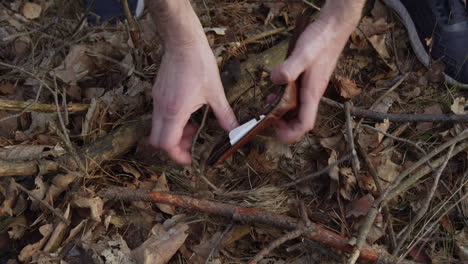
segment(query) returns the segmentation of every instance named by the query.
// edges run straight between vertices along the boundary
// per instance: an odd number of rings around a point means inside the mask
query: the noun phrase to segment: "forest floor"
[[[417,121],[428,115],[444,119],[444,115],[467,115],[467,92],[443,82],[443,64],[435,62],[427,69],[416,59],[404,28],[396,15],[378,1],[369,1],[359,25],[346,45],[320,107],[315,128],[294,145],[283,145],[276,140],[273,131],[262,133],[215,169],[204,166],[209,153],[224,135],[213,114],[202,108],[192,116],[192,122],[201,125],[192,150],[193,164],[187,167],[177,166],[164,153],[148,145],[149,121],[152,108],[151,87],[158,70],[163,47],[148,12],[134,22],[88,24],[86,11],[75,1],[36,1],[8,0],[0,4],[0,263],[281,263],[353,263],[352,255],[371,262],[404,260],[425,263],[462,263],[468,261],[468,123],[438,120],[431,122],[402,120],[398,113]],[[241,122],[256,117],[271,89],[268,70],[283,60],[296,15],[307,9],[319,16],[319,1],[272,2],[233,0],[193,0],[192,4],[201,21],[218,63],[228,99]],[[381,113],[377,119],[359,114],[357,108]]]

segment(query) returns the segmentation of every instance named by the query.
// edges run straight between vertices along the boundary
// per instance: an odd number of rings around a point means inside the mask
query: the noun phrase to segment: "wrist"
[[[207,39],[200,22],[191,5],[189,0],[147,0],[150,12],[154,21],[158,28],[158,32],[167,48],[183,47],[195,45],[202,43],[207,43]]]
[[[362,12],[365,2],[365,0],[327,0],[321,12],[319,20],[322,20],[325,24],[329,26],[335,30],[345,35],[351,34],[358,24],[360,20]]]

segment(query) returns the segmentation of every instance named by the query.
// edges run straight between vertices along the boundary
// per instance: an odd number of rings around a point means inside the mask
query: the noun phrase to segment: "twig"
[[[35,195],[30,191],[21,185],[22,184],[15,183],[18,188],[27,194],[33,199],[36,200],[43,205],[48,209],[62,221],[67,224],[69,224],[69,221],[64,217],[60,211],[60,210],[54,208],[46,202]]]
[[[302,235],[303,235],[306,230],[304,229],[298,229],[287,233],[275,240],[271,242],[268,246],[264,248],[259,252],[258,252],[252,260],[247,263],[249,264],[256,264],[261,260],[273,250],[288,241],[296,238]]]
[[[211,263],[210,260],[211,256],[213,255],[215,251],[220,245],[227,233],[232,229],[233,225],[232,223],[228,225],[228,226],[219,237],[216,242],[211,249],[205,261],[205,264],[207,264]]]
[[[438,185],[441,175],[443,171],[446,167],[451,157],[451,155],[454,149],[455,145],[452,145],[449,150],[442,165],[439,167],[435,173],[434,182],[432,186],[430,191],[425,199],[423,204],[417,213],[415,217],[411,220],[410,224],[401,230],[398,235],[400,239],[395,249],[394,254],[397,254],[412,232],[414,228],[417,223],[426,213],[428,209]]]
[[[341,163],[347,160],[352,157],[353,154],[352,153],[348,153],[340,159],[335,162],[331,164],[330,164],[317,172],[301,177],[289,183],[280,186],[280,188],[285,188],[293,186],[301,182],[312,179],[316,177],[326,173],[331,169]]]
[[[17,111],[22,111],[22,113],[27,112],[52,113],[56,113],[57,109],[55,105],[51,104],[38,104],[35,102],[26,102],[22,101],[10,100],[0,99],[0,110]],[[88,104],[70,104],[66,107],[67,111],[72,113],[77,112],[83,112],[88,110],[89,106]],[[64,107],[60,107],[60,111],[65,111]]]
[[[468,114],[463,115],[451,114],[453,115],[443,114],[394,114],[382,113],[364,109],[356,107],[351,107],[351,114],[360,117],[372,119],[381,121],[387,119],[393,122],[446,122],[461,123],[468,122]],[[321,97],[321,102],[334,107],[342,109],[344,108],[343,104],[337,102],[325,97]]]
[[[319,11],[321,10],[322,9],[311,2],[307,0],[303,0],[304,3],[309,6],[318,11]]]
[[[429,227],[426,227],[424,233],[419,237],[416,240],[410,248],[401,256],[400,257],[397,263],[402,263],[401,260],[404,259],[414,246],[418,244],[428,233],[433,231],[436,225],[441,222],[442,218],[443,217],[461,202],[467,198],[468,198],[468,193],[465,193],[458,201],[448,208],[439,216],[437,220],[432,223]]]
[[[203,117],[200,125],[196,133],[193,138],[191,149],[192,163],[194,162],[194,152],[196,144],[197,141],[201,132],[205,125],[210,108],[210,106],[206,104],[205,109],[203,115]]]
[[[381,194],[384,192],[381,182],[381,181],[375,168],[366,152],[365,152],[363,147],[358,143],[358,149],[363,157],[365,161],[371,175],[375,183],[378,193]],[[388,205],[383,205],[384,211],[384,216],[390,232],[390,240],[392,248],[396,248],[396,238],[394,230],[392,224],[392,219]]]
[[[464,139],[468,138],[468,130],[464,130],[461,134],[436,148],[427,155],[416,162],[411,166],[403,171],[399,176],[394,179],[390,185],[380,197],[374,201],[370,210],[369,211],[364,223],[359,230],[358,239],[356,243],[357,250],[362,248],[367,237],[367,235],[373,223],[381,205],[382,204],[391,199],[407,188],[425,174],[411,177],[411,181],[409,181],[409,186],[408,185],[408,181],[401,183],[404,185],[399,185],[403,179],[430,159],[444,150],[449,147]],[[468,142],[460,144],[454,151],[453,154],[454,155],[468,146]]]
[[[105,197],[110,200],[141,201],[148,201],[167,204],[187,209],[216,215],[228,218],[234,221],[249,224],[264,224],[287,230],[296,230],[304,227],[303,221],[295,218],[265,211],[253,208],[246,208],[223,203],[197,199],[186,196],[166,193],[162,192],[150,192],[139,190],[132,190],[125,188],[114,188],[101,191],[101,196]],[[352,252],[353,248],[349,243],[347,239],[316,224],[311,223],[304,235],[307,238],[327,245],[341,252]],[[373,263],[394,263],[395,259],[386,252],[382,250],[377,250],[367,246],[363,246],[361,250],[361,259]],[[409,260],[404,263],[414,263]]]
[[[346,128],[347,138],[349,146],[349,150],[352,154],[352,166],[355,176],[357,177],[360,169],[360,165],[356,150],[355,149],[354,138],[353,134],[352,121],[350,112],[351,106],[352,108],[351,102],[347,101],[346,101],[344,105],[345,114],[346,118]]]
[[[59,164],[53,161],[45,160],[41,161],[32,161],[14,162],[0,161],[0,177],[17,176],[23,176],[36,175],[39,173],[43,173],[57,171],[59,168]]]
[[[126,18],[128,23],[130,34],[130,35],[135,46],[138,46],[139,42],[138,26],[130,10],[127,0],[121,0],[122,7],[123,7]]]
[[[427,152],[421,147],[418,144],[406,139],[395,136],[380,129],[370,126],[366,125],[362,125],[362,127],[373,130],[395,140],[399,141],[412,146],[414,147],[422,153],[422,154],[427,155]],[[429,161],[427,161],[428,166],[433,170],[434,170]]]
[[[387,137],[375,148],[370,152],[373,153],[377,153],[381,151],[388,146],[393,142],[392,139]],[[409,123],[404,123],[394,130],[391,134],[393,136],[398,137],[409,127]]]
[[[30,108],[35,104],[36,104],[39,98],[42,91],[43,85],[41,84],[40,83],[39,88],[36,94],[35,100],[28,105],[24,107],[22,111],[20,113],[13,115],[5,117],[1,119],[0,118],[0,123],[10,119],[19,117],[23,114]]]

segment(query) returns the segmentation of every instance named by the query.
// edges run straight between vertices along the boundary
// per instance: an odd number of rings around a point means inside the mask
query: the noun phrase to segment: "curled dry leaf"
[[[23,7],[21,11],[21,12],[23,15],[25,17],[32,20],[40,17],[42,10],[42,6],[38,4],[30,2],[26,2]]]
[[[51,72],[51,75],[54,75],[66,83],[76,85],[77,82],[82,80],[86,75],[95,68],[95,63],[94,65],[93,60],[86,52],[89,46],[80,44],[72,47],[66,57],[62,64],[56,68]]]
[[[2,82],[0,85],[0,94],[10,95],[15,93],[16,91],[16,87],[13,83],[6,81],[8,82]]]
[[[384,132],[387,132],[390,126],[390,123],[388,119],[384,119],[384,122],[382,123],[377,123],[374,127]],[[377,133],[378,140],[378,144],[379,142],[380,144],[384,136],[382,133]]]
[[[60,174],[54,177],[52,181],[52,183],[47,192],[45,199],[45,201],[52,205],[55,198],[68,188],[69,184],[71,184],[79,175],[79,174],[75,172],[70,172],[72,173],[64,174]]]
[[[167,181],[167,177],[166,179],[165,173],[162,173],[158,179],[157,178],[156,186],[153,191],[169,191],[169,187]],[[156,203],[157,207],[163,212],[167,214],[174,215],[175,215],[175,209],[173,206],[165,204],[160,203]]]
[[[62,242],[69,225],[68,223],[64,223],[63,221],[59,221],[56,225],[53,232],[50,237],[43,249],[44,252],[54,252],[58,249]],[[65,211],[63,216],[68,220],[70,220],[71,216],[70,209],[70,205],[68,205]]]
[[[207,27],[203,28],[205,33],[210,32],[214,32],[218,35],[225,35],[226,33],[227,28],[225,27]]]
[[[42,236],[42,238],[37,242],[33,244],[30,244],[24,247],[21,251],[19,255],[18,259],[23,262],[29,262],[32,256],[36,254],[42,248],[49,238],[53,230],[53,225],[51,224],[47,224],[40,227],[39,231]]]
[[[190,227],[184,223],[178,223],[167,230],[159,223],[152,228],[150,237],[137,248],[132,251],[133,259],[139,264],[163,264],[167,263],[182,245],[185,241],[188,235],[187,231]]]
[[[268,160],[274,162],[278,162],[283,158],[292,158],[292,152],[290,146],[283,143],[276,139],[271,138],[267,138],[265,141],[265,152],[264,154]]]
[[[90,218],[96,222],[100,222],[103,211],[104,202],[103,201],[100,197],[96,196],[91,198],[83,196],[80,194],[75,194],[72,203],[72,205],[77,207],[90,209]]]
[[[336,75],[335,78],[336,79],[340,94],[343,98],[349,99],[361,94],[362,90],[361,89],[357,87],[356,83],[350,79],[346,77],[338,75]]]
[[[399,165],[394,163],[389,157],[391,153],[387,154],[381,154],[373,156],[370,156],[369,158],[373,164],[377,171],[377,175],[381,181],[382,187],[385,189],[400,173],[402,169],[403,168]]]
[[[13,214],[13,206],[14,206],[18,196],[19,191],[17,189],[15,180],[13,178],[9,178],[11,179],[5,183],[6,187],[2,184],[0,184],[0,189],[1,193],[4,197],[3,203],[2,204],[0,208],[0,217],[7,216],[12,216]]]
[[[335,181],[338,182],[339,178],[339,170],[338,166],[335,165],[330,169],[328,173],[331,178]],[[329,157],[328,162],[329,165],[335,163],[337,160],[337,152],[334,150],[332,150],[332,152]]]
[[[468,109],[466,110],[465,110],[468,106],[468,100],[467,100],[463,97],[459,97],[455,98],[454,102],[451,106],[451,110],[453,113],[462,115],[464,114],[468,114]]]
[[[23,215],[15,217],[14,217],[11,223],[9,224],[8,229],[8,234],[11,239],[17,240],[23,237],[24,234],[28,226],[26,217]]]
[[[357,183],[356,178],[351,168],[350,168],[344,167],[346,168],[341,168],[339,169],[339,173],[341,176],[341,184],[339,189],[341,196],[347,200],[351,200],[353,191],[355,189],[356,183]]]
[[[368,194],[358,199],[354,200],[349,204],[348,204],[346,212],[346,217],[351,217],[349,216],[358,217],[362,216],[367,215],[367,214],[371,207],[374,200],[374,197],[370,194]]]
[[[48,185],[43,181],[42,176],[37,176],[35,179],[35,189],[31,190],[31,193],[36,197],[42,200],[44,197],[48,189]],[[31,208],[37,208],[39,202],[37,200],[33,199],[30,196],[29,200],[30,199],[33,201],[31,205]]]

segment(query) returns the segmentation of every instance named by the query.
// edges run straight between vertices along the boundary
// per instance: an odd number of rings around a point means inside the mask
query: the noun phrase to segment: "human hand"
[[[355,7],[358,12],[349,19],[344,21],[343,18],[337,19],[336,13],[332,14],[323,13],[327,11],[324,6],[322,14],[318,20],[308,26],[299,38],[292,53],[284,62],[279,65],[272,71],[271,76],[272,81],[277,84],[286,84],[295,80],[302,74],[300,86],[299,108],[298,117],[290,121],[278,120],[276,126],[276,130],[278,138],[285,143],[291,143],[299,140],[301,136],[313,129],[315,123],[319,102],[326,89],[331,75],[335,67],[340,54],[353,30],[359,21],[360,9]]]
[[[195,125],[188,123],[190,115],[205,104],[210,105],[221,127],[227,131],[234,129],[239,124],[225,96],[218,69],[214,56],[207,42],[202,41],[182,46],[167,46],[152,92],[154,105],[153,112],[152,129],[149,142],[154,146],[166,151],[171,159],[178,163],[187,165],[191,163],[190,149],[192,142],[192,138],[196,131]]]

